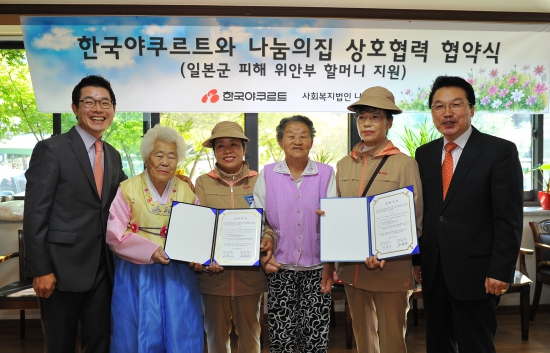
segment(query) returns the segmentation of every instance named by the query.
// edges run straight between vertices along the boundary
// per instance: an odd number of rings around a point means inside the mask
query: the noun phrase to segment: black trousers
[[[109,352],[110,340],[110,321],[112,286],[109,278],[105,261],[102,261],[97,273],[93,286],[89,291],[80,293],[61,291],[56,288],[49,298],[39,298],[42,325],[45,337],[44,347],[46,352],[56,353],[66,352],[75,353],[78,326],[80,322],[81,352],[96,353]]]
[[[423,298],[426,327],[426,343],[427,353],[455,353],[459,352],[476,353],[495,353],[494,338],[497,330],[496,311],[500,299],[497,295],[487,295],[487,299],[472,301],[464,301],[456,299],[448,289],[445,282],[439,260],[438,267],[430,292],[423,292]]]

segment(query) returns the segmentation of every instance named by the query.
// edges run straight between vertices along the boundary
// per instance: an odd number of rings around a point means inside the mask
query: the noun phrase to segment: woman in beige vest
[[[204,322],[209,353],[231,353],[230,336],[233,321],[238,339],[239,353],[260,353],[260,339],[261,325],[259,321],[261,298],[266,289],[266,277],[260,267],[227,267],[223,268],[213,265],[210,272],[199,273],[199,282],[203,300]],[[249,169],[248,165],[243,159],[246,152],[245,142],[249,141],[239,124],[227,121],[219,122],[213,129],[211,136],[203,143],[204,147],[213,148],[216,164],[213,170],[197,179],[195,191],[201,205],[218,208],[249,208],[253,200],[253,191],[258,173]]]
[[[406,353],[405,337],[406,329],[406,315],[409,308],[409,298],[414,287],[411,256],[406,256],[380,262],[374,257],[370,257],[363,263],[339,263],[337,272],[339,277],[344,283],[353,322],[353,329],[359,353]],[[422,193],[418,167],[415,160],[399,151],[386,137],[388,130],[392,127],[393,115],[403,112],[395,105],[393,93],[382,87],[371,87],[363,92],[359,100],[347,108],[355,113],[356,126],[362,141],[352,148],[351,153],[338,162],[336,177],[339,197],[360,197],[378,165],[384,156],[389,156],[376,176],[366,195],[373,195],[407,186],[413,185],[415,202],[418,234],[421,235],[422,209]]]

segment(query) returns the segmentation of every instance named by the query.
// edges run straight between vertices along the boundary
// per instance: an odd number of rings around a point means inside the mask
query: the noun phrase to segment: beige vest
[[[137,234],[155,243],[160,246],[164,247],[165,238],[161,236],[161,228],[168,225],[171,209],[172,201],[177,201],[189,203],[194,203],[196,198],[195,194],[189,188],[188,184],[176,178],[172,189],[165,205],[161,205],[153,199],[147,183],[145,172],[144,172],[121,183],[120,187],[126,203],[130,206],[131,212],[131,217],[127,228],[127,232],[131,232],[131,225],[135,222],[139,227]]]

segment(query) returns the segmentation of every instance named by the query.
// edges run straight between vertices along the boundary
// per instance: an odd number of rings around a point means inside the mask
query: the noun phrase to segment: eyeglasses
[[[440,104],[436,104],[431,107],[431,109],[434,113],[438,113],[439,114],[444,112],[448,106],[452,111],[457,112],[462,110],[464,106],[470,106],[471,104],[472,103],[468,103],[460,102],[460,103]]]
[[[110,100],[106,99],[102,100],[86,99],[82,100],[79,101],[82,102],[84,107],[89,109],[94,107],[98,102],[100,106],[100,107],[104,109],[109,109],[114,103]]]
[[[358,123],[364,123],[368,120],[371,120],[372,123],[379,123],[381,120],[382,119],[387,117],[377,114],[373,114],[369,116],[365,115],[355,115],[355,117]]]
[[[386,118],[388,116],[384,115],[379,115],[380,109],[372,107],[366,107],[365,109],[361,109],[355,113],[355,119],[356,119],[358,123],[364,123],[369,119],[370,119],[372,123],[379,123],[382,118]],[[365,115],[367,114],[372,114],[370,115]]]

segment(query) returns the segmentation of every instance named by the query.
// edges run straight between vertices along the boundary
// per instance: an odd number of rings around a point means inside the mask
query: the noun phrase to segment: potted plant
[[[550,172],[550,164],[543,164],[531,169],[526,169],[525,174],[537,171],[539,172],[535,173],[534,176],[538,183],[542,186],[543,190],[538,192],[538,198],[541,205],[542,209],[546,210],[550,210],[550,177],[548,176],[548,172]],[[540,177],[536,175],[540,173]],[[545,177],[545,170],[547,174]]]

